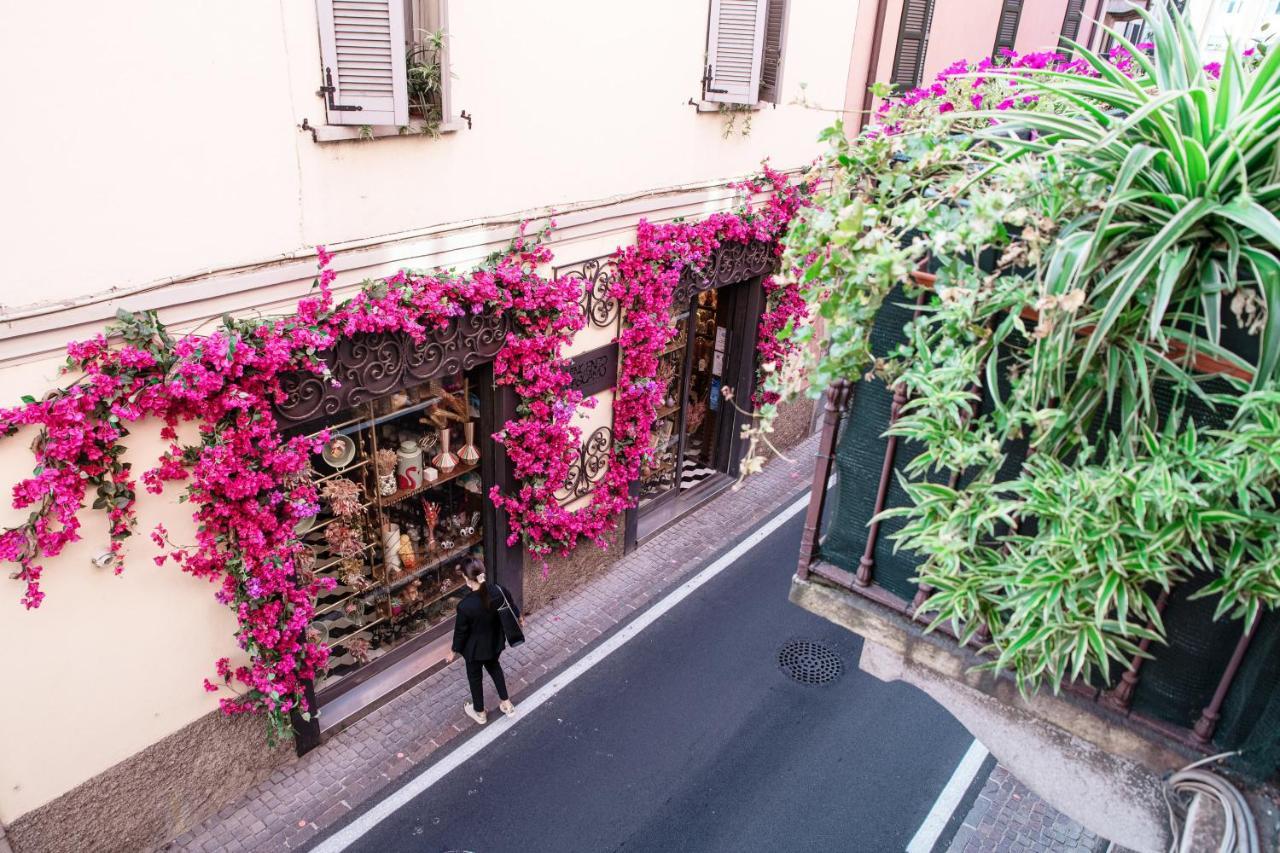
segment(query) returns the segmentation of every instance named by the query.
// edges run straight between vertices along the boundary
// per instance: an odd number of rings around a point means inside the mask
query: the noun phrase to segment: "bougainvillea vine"
[[[515,496],[503,496],[495,487],[491,497],[511,514],[511,542],[522,536],[533,554],[566,553],[584,538],[604,546],[621,513],[635,505],[629,489],[651,457],[650,434],[663,393],[656,376],[660,354],[677,332],[671,313],[673,295],[686,268],[701,270],[719,246],[727,242],[776,242],[813,189],[808,179],[793,183],[784,175],[765,166],[761,177],[737,185],[745,199],[737,211],[716,213],[700,221],[656,224],[642,220],[638,225],[635,245],[621,249],[615,254],[618,276],[609,296],[619,301],[627,321],[619,337],[621,357],[613,407],[614,446],[606,473],[586,506],[572,510],[560,507],[551,494],[563,483],[577,438],[563,457],[555,447],[547,458],[566,460],[540,487],[526,483]],[[760,361],[763,370],[790,354],[795,345],[775,338],[773,331],[804,320],[808,312],[793,278],[769,278],[764,285],[770,300],[760,322]],[[516,473],[540,473],[540,460],[530,460],[525,468],[517,460]],[[517,500],[536,502],[536,512],[521,512]],[[752,196],[769,191],[765,201],[753,205]]]
[[[28,609],[40,606],[42,563],[80,538],[78,515],[91,488],[109,521],[114,570],[123,569],[124,541],[136,530],[136,486],[123,442],[132,424],[151,416],[162,420],[167,449],[140,480],[156,494],[170,481],[185,481],[198,533],[194,547],[175,546],[161,525],[150,536],[163,551],[156,563],[174,560],[184,571],[218,584],[217,598],[237,613],[237,641],[248,657],[242,666],[221,658],[205,689],[233,691],[219,703],[227,714],[265,713],[273,737],[291,734],[290,713],[309,714],[305,688],[327,661],[328,649],[308,635],[316,597],[335,583],[308,571],[296,525],[319,512],[319,498],[309,476],[310,458],[327,436],[286,438],[271,412],[282,397],[281,375],[298,370],[327,371],[320,356],[343,338],[367,332],[401,332],[418,344],[463,314],[504,313],[512,323],[495,361],[495,381],[515,390],[518,412],[494,437],[504,445],[518,487],[509,493],[495,486],[489,497],[508,514],[512,545],[521,539],[536,557],[570,549],[584,538],[601,543],[621,512],[633,505],[628,489],[650,454],[649,435],[658,405],[657,354],[672,337],[671,297],[685,267],[700,268],[723,241],[777,241],[812,187],[766,169],[763,178],[740,186],[749,199],[739,212],[715,214],[699,223],[640,224],[636,246],[618,251],[619,279],[613,294],[627,312],[614,414],[616,442],[607,475],[586,508],[568,512],[557,503],[553,493],[565,481],[582,435],[572,421],[583,400],[572,384],[562,349],[582,326],[581,284],[573,279],[546,279],[535,271],[552,258],[543,242],[522,237],[492,263],[468,273],[397,274],[365,285],[354,298],[335,303],[330,254],[320,247],[317,289],[289,316],[237,320],[227,316],[213,333],[174,338],[153,313],[121,314],[105,335],[69,345],[66,372],[80,374],[69,386],[0,412],[0,430],[9,436],[28,426],[39,430],[32,446],[37,465],[13,490],[15,508],[32,510],[25,522],[0,533],[0,558],[15,562]],[[761,332],[803,320],[804,306],[794,285],[771,279],[765,285],[770,297]],[[787,345],[761,333],[763,361],[784,357]],[[178,427],[198,423],[198,443],[182,444]],[[768,190],[773,194],[757,207],[749,197]]]

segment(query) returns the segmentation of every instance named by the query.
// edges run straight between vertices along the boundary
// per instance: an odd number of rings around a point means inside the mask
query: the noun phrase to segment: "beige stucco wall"
[[[6,701],[0,702],[0,821],[8,822],[215,708],[215,698],[201,689],[201,679],[212,674],[216,657],[239,655],[232,636],[236,626],[233,612],[214,601],[212,585],[186,576],[169,564],[158,568],[151,559],[159,552],[146,535],[161,520],[178,543],[191,543],[195,535],[189,508],[143,493],[139,500],[140,533],[130,546],[130,559],[122,576],[93,566],[90,561],[109,541],[102,513],[83,513],[83,538],[56,559],[46,561],[42,585],[48,597],[38,610],[26,612],[18,604],[20,585],[5,579],[0,607],[0,680]],[[0,468],[10,483],[31,466],[27,432],[0,444]],[[160,447],[157,423],[143,424],[126,442],[138,471],[152,463]],[[48,370],[22,370],[32,388],[44,388],[51,377]],[[6,527],[22,519],[6,505],[0,518]]]
[[[145,283],[193,271],[261,261],[319,243],[329,243],[749,172],[766,155],[780,165],[796,166],[814,157],[814,136],[831,116],[790,105],[758,112],[750,136],[722,140],[719,115],[697,115],[687,100],[698,97],[706,33],[707,3],[681,0],[628,4],[565,0],[550,5],[473,0],[451,6],[455,105],[474,116],[474,127],[440,139],[394,138],[355,143],[317,144],[297,125],[323,123],[315,8],[312,2],[126,0],[111,4],[82,4],[74,28],[113,50],[96,60],[90,86],[81,62],[49,60],[67,54],[67,13],[61,5],[29,4],[11,9],[0,32],[0,64],[8,113],[39,132],[6,134],[0,145],[0,164],[8,197],[24,200],[3,222],[7,264],[0,274],[0,301],[9,307]],[[810,0],[792,5],[784,77],[788,101],[805,82],[809,98],[834,108],[842,104],[857,2]],[[41,68],[41,86],[11,86],[26,69]]]
[[[557,266],[600,255],[632,241],[637,220],[705,215],[733,204],[724,182],[752,171],[766,155],[779,167],[802,166],[819,152],[814,138],[832,114],[791,105],[755,112],[750,136],[724,139],[719,115],[695,113],[706,28],[706,3],[673,0],[634,5],[565,0],[551,6],[471,0],[451,6],[456,106],[474,116],[474,127],[434,140],[420,137],[319,144],[297,125],[322,123],[314,4],[307,2],[127,0],[76,7],[75,31],[112,51],[96,57],[88,79],[81,55],[67,51],[67,9],[31,3],[9,10],[0,33],[0,78],[8,113],[29,130],[0,137],[0,179],[11,202],[0,213],[0,406],[54,385],[60,346],[95,332],[117,308],[161,307],[163,318],[181,330],[223,313],[280,310],[306,292],[314,271],[309,248],[318,242],[339,247],[335,264],[344,287],[398,267],[470,266],[507,241],[523,214],[565,210],[554,245]],[[145,534],[162,519],[178,542],[191,542],[190,506],[176,503],[180,485],[163,498],[143,497],[128,569],[119,578],[88,563],[107,540],[102,519],[86,511],[83,541],[46,563],[44,607],[23,612],[18,583],[0,586],[0,822],[10,822],[216,708],[199,684],[218,657],[235,654],[233,615],[213,599],[212,585],[150,562],[156,551]],[[858,2],[809,0],[792,4],[783,91],[832,108],[843,104]],[[0,442],[2,490],[31,469],[26,435]],[[128,441],[137,474],[150,466],[160,449],[157,425],[143,424]],[[607,342],[609,333],[593,329],[574,342],[573,353]],[[587,432],[608,417],[608,395],[582,423]],[[12,86],[39,68],[41,86]],[[0,508],[0,523],[14,523],[22,514]]]

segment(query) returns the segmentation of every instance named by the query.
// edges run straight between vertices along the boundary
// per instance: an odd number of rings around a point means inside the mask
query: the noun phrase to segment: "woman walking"
[[[465,662],[472,700],[464,705],[464,712],[479,724],[487,723],[482,683],[482,670],[488,671],[500,699],[500,709],[509,716],[515,715],[515,707],[509,700],[504,675],[499,662],[500,653],[507,645],[499,614],[499,608],[508,607],[522,625],[523,620],[515,604],[500,586],[486,582],[484,563],[473,557],[464,563],[462,571],[466,585],[471,591],[458,603],[452,649],[446,661],[451,663],[456,655],[461,655]]]

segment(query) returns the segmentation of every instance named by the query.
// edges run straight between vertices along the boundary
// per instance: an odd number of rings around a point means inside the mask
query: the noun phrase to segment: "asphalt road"
[[[479,853],[522,851],[902,851],[930,809],[972,738],[928,697],[902,684],[884,684],[856,669],[860,639],[786,601],[803,517],[798,516],[474,757],[365,834],[351,851],[475,851]],[[779,670],[778,649],[791,639],[818,640],[836,650],[845,664],[842,676],[824,687],[796,683]]]

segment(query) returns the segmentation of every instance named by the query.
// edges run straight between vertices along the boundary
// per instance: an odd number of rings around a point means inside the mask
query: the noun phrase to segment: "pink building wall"
[[[940,71],[959,58],[978,59],[991,55],[1003,0],[936,0],[922,80],[926,84]],[[862,105],[863,94],[870,83],[889,81],[892,70],[904,0],[887,0],[880,57],[873,74],[868,75],[877,0],[861,0],[848,80],[845,108],[847,112],[846,127],[852,130],[858,126],[857,117]],[[1020,52],[1051,48],[1057,46],[1068,0],[1025,0],[1014,47]],[[1091,18],[1096,12],[1097,0],[1089,0],[1079,34],[1080,41],[1086,40],[1091,30]]]
[[[936,0],[932,25],[922,78],[923,82],[931,81],[937,73],[961,58],[975,60],[991,55],[995,40],[996,28],[1003,0]],[[1065,4],[1066,0],[1025,0],[1019,34],[1027,16],[1026,7],[1039,3],[1056,7]],[[891,54],[896,46],[896,29],[889,35],[890,41],[885,47]]]
[[[1024,5],[1015,46],[1019,53],[1056,48],[1060,36],[1066,9],[1067,0],[1027,0]],[[1089,20],[1082,21],[1079,41],[1087,37],[1089,30]],[[1086,18],[1093,12],[1086,4]]]

